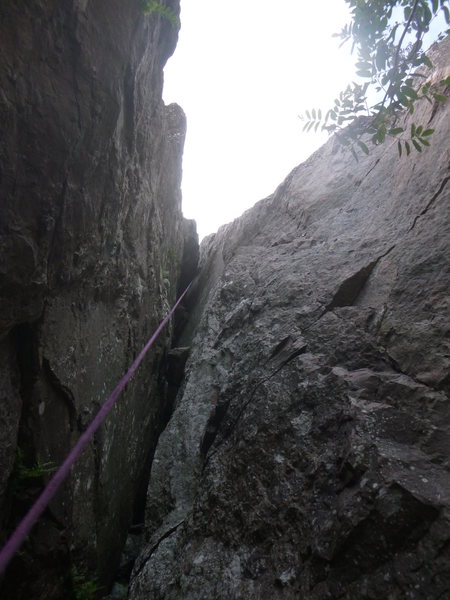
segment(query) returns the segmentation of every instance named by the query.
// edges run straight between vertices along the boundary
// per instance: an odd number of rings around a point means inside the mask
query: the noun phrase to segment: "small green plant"
[[[98,591],[101,589],[95,579],[88,579],[82,574],[78,570],[76,566],[72,566],[71,572],[72,586],[75,600],[94,600]]]
[[[44,475],[54,472],[56,468],[52,462],[43,462],[38,459],[34,465],[30,467],[26,466],[24,460],[24,453],[22,449],[17,447],[16,458],[14,472],[19,481],[23,481],[40,478]]]
[[[163,279],[168,279],[170,274],[170,273],[177,272],[180,267],[180,260],[177,254],[172,247],[169,247],[167,251],[167,257],[164,266],[162,270]]]
[[[145,14],[157,14],[167,19],[173,26],[178,28],[180,26],[180,22],[178,18],[169,7],[166,6],[161,2],[157,0],[140,0],[141,5],[143,10]]]
[[[168,248],[167,257],[168,255],[168,260],[173,264],[177,261],[177,257],[175,252],[173,248],[171,246]]]

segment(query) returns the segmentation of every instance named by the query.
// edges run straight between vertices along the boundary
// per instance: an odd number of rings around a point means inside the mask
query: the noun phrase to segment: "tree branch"
[[[398,63],[402,44],[411,23],[420,0],[415,0],[411,13],[403,31],[402,35],[398,43],[394,59],[394,64],[393,71],[395,76],[398,69]],[[387,91],[386,92],[380,107],[380,111],[384,106],[386,101],[393,86],[393,77],[391,77],[391,82]]]

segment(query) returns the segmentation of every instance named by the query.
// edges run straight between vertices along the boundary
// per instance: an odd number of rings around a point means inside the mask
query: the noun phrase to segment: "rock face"
[[[0,352],[0,518],[2,542],[28,507],[55,466],[60,463],[174,301],[183,258],[184,239],[193,246],[192,224],[182,222],[180,193],[181,159],[186,121],[179,106],[162,104],[163,66],[175,47],[178,32],[169,19],[156,15],[144,16],[138,0],[38,0],[24,4],[7,0],[0,5]],[[107,585],[113,575],[132,518],[136,493],[147,486],[148,469],[163,417],[164,382],[159,373],[172,332],[167,329],[138,372],[105,425],[74,468],[72,476],[35,529],[27,546],[9,569],[0,596],[11,598],[70,598],[68,574],[75,566],[77,582],[96,576],[100,585]],[[178,0],[165,3],[178,14]]]
[[[413,120],[435,129],[432,146],[421,154],[398,159],[396,145],[385,144],[357,163],[332,140],[291,173],[275,193],[201,244],[202,270],[191,302],[196,308],[181,345],[193,338],[184,381],[171,422],[160,438],[151,471],[146,519],[148,543],[134,569],[130,598],[134,600],[267,599],[423,599],[450,598],[450,418],[448,360],[450,201],[450,105],[422,103]],[[436,65],[448,75],[450,60],[449,39],[432,54]]]

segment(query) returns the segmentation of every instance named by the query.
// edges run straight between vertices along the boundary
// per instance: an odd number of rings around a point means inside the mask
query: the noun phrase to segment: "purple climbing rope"
[[[4,572],[8,564],[23,542],[69,473],[71,468],[79,457],[94,434],[103,422],[121,393],[134,374],[145,355],[175,311],[187,292],[191,284],[189,285],[160,324],[139,354],[127,372],[120,381],[112,393],[100,409],[91,423],[83,433],[63,463],[58,469],[3,548],[0,553],[0,575]]]

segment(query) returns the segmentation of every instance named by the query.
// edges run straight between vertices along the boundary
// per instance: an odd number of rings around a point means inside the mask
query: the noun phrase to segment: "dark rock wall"
[[[138,0],[38,0],[22,3],[5,0],[0,5],[0,511],[3,540],[48,478],[47,471],[60,463],[174,301],[183,258],[184,239],[192,246],[193,226],[182,222],[180,186],[185,119],[179,106],[162,104],[162,69],[177,41],[177,29],[165,18],[143,15]],[[119,401],[110,418],[72,471],[72,476],[39,523],[24,550],[9,569],[5,584],[7,597],[62,598],[69,567],[75,563],[79,572],[98,575],[101,584],[110,581],[132,516],[136,490],[142,485],[160,426],[164,384],[158,372],[172,333],[166,330]],[[41,476],[32,476],[30,470],[39,463]],[[167,3],[178,14],[178,0]]]
[[[173,417],[160,438],[152,467],[146,517],[147,545],[135,566],[130,596],[133,600],[272,599],[450,599],[450,446],[449,361],[450,105],[422,103],[413,115],[414,121],[436,129],[430,149],[399,160],[395,142],[384,144],[356,163],[333,139],[290,174],[275,193],[201,244],[202,270],[190,301],[195,308],[182,344],[192,337],[192,347]],[[450,38],[431,55],[441,75],[449,75],[450,45]],[[408,128],[412,119],[402,118]]]

